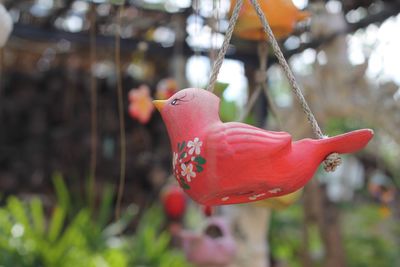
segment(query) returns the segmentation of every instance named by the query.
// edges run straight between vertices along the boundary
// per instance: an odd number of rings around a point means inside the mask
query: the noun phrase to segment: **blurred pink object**
[[[131,117],[139,121],[140,123],[145,124],[150,120],[154,107],[152,103],[152,99],[150,95],[150,88],[146,85],[142,85],[137,88],[130,90],[129,95],[129,103],[130,101],[129,109],[129,113]]]
[[[233,262],[236,254],[236,244],[227,224],[226,220],[220,217],[213,217],[208,219],[204,232],[200,234],[186,231],[181,234],[184,253],[189,261],[197,266],[218,267],[222,267],[227,266]]]

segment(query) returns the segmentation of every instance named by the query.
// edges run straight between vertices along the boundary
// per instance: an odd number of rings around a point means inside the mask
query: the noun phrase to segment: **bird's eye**
[[[180,99],[174,99],[171,103],[171,105],[177,105],[177,104],[179,100]]]

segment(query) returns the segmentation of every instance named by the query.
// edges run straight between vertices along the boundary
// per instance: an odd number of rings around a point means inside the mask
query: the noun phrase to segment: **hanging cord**
[[[259,64],[260,64],[259,68],[256,72],[255,76],[256,84],[256,88],[251,95],[244,109],[244,111],[239,118],[239,121],[244,121],[249,114],[256,102],[262,90],[262,84],[266,83],[267,76],[266,78],[267,60],[268,46],[267,44],[263,42],[264,43],[260,43],[258,48]]]
[[[277,110],[273,102],[268,90],[267,81],[267,71],[268,49],[268,43],[264,42],[259,42],[258,45],[259,69],[255,73],[256,88],[251,95],[245,107],[244,111],[239,118],[239,121],[243,122],[247,117],[255,104],[262,91],[264,91],[265,97],[268,104],[269,109],[275,119],[280,129],[281,127],[281,123],[276,111]]]
[[[275,119],[277,124],[278,124],[278,128],[282,129],[282,124],[279,118],[276,107],[269,92],[267,84],[267,63],[269,46],[268,43],[264,42],[265,41],[260,41],[258,45],[258,52],[260,63],[260,68],[258,72],[257,78],[264,92],[267,103],[270,111],[272,115]]]
[[[96,195],[96,176],[97,154],[97,144],[98,140],[97,131],[97,80],[94,71],[96,60],[97,51],[96,46],[96,4],[91,2],[90,19],[90,58],[91,74],[90,81],[91,103],[91,152],[90,167],[89,190],[89,204],[92,211],[94,207],[94,199]]]
[[[312,127],[313,131],[317,138],[322,139],[327,138],[323,134],[311,110],[308,105],[294,76],[280,48],[276,39],[273,34],[272,30],[260,6],[256,0],[250,0],[255,9],[258,16],[262,22],[263,28],[268,37],[268,40],[284,72],[288,79],[291,86],[292,90],[299,101],[306,116]],[[334,171],[341,163],[341,159],[338,153],[333,153],[328,156],[324,162],[324,169],[328,172]]]
[[[115,216],[117,220],[120,218],[122,199],[124,190],[126,175],[126,144],[125,127],[124,118],[123,97],[123,93],[121,71],[121,60],[120,41],[121,29],[122,25],[121,21],[122,15],[124,8],[123,2],[118,9],[117,18],[117,27],[115,37],[115,57],[116,69],[117,81],[118,103],[118,108],[120,127],[120,164],[120,178],[119,183],[117,200]]]
[[[235,25],[238,18],[239,14],[243,1],[244,0],[237,0],[235,5],[234,10],[230,19],[228,28],[221,48],[219,52],[216,60],[213,66],[212,71],[210,78],[209,84],[207,88],[207,90],[213,92],[218,75],[221,67],[230,42]]]
[[[4,63],[3,59],[4,55],[4,48],[0,47],[0,97],[1,97],[3,85],[3,76],[4,66],[3,61]]]

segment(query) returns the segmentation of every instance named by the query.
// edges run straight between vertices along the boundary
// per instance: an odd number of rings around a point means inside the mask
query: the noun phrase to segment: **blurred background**
[[[357,154],[343,156],[343,164],[332,174],[321,170],[302,191],[283,198],[226,207],[203,207],[191,201],[173,181],[170,146],[163,120],[150,102],[154,99],[167,99],[178,90],[189,87],[205,88],[228,27],[234,1],[219,0],[1,0],[0,8],[0,266],[212,266],[303,266],[352,267],[375,266],[385,267],[400,266],[400,197],[400,89],[400,0],[259,0],[284,53],[324,133],[330,136],[361,128],[374,128],[375,136],[367,148]],[[243,121],[265,129],[288,131],[295,140],[314,135],[271,49],[267,46],[262,28],[248,0],[244,3],[214,90],[221,99],[220,116],[223,121]]]

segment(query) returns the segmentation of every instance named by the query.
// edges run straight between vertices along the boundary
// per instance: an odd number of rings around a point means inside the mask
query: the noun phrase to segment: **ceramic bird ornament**
[[[373,131],[369,129],[358,130],[337,136],[319,140],[307,139],[293,141],[289,133],[268,131],[247,124],[236,122],[222,123],[219,117],[219,97],[203,89],[190,88],[179,91],[167,100],[155,100],[154,104],[160,112],[166,125],[173,152],[173,172],[179,184],[191,198],[199,203],[212,206],[217,205],[243,203],[289,194],[302,188],[311,179],[321,162],[331,153],[352,153],[364,148],[373,136]]]

